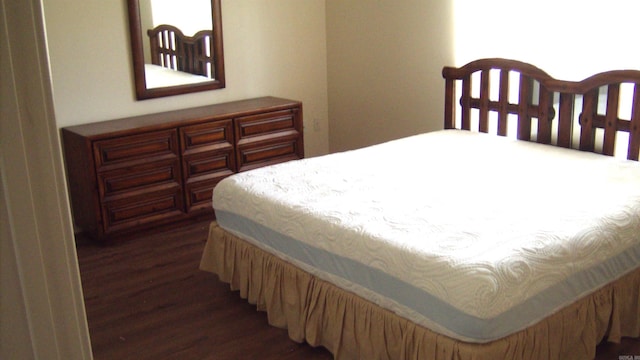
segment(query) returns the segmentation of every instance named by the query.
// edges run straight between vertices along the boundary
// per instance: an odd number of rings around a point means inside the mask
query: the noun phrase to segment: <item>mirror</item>
[[[221,15],[221,0],[127,0],[136,94],[138,100],[224,88],[225,84]]]

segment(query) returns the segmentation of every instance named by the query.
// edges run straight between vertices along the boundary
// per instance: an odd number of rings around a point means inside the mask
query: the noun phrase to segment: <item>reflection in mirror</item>
[[[224,64],[222,46],[220,0],[128,0],[136,92],[138,99],[142,99],[222,88],[225,86],[224,77]]]

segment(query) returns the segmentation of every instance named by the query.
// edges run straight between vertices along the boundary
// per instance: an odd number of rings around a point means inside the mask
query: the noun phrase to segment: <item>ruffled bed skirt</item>
[[[273,326],[287,329],[291,339],[298,342],[306,341],[313,346],[324,346],[338,359],[563,359],[594,359],[597,344],[605,337],[608,341],[619,342],[622,337],[640,337],[640,269],[634,272],[559,311],[536,324],[502,339],[483,344],[462,342],[429,330],[314,276],[283,260],[264,251],[225,231],[214,222],[210,226],[209,236],[200,265],[200,269],[216,273],[221,281],[229,283],[232,290],[239,290],[240,296],[267,313],[269,323]]]

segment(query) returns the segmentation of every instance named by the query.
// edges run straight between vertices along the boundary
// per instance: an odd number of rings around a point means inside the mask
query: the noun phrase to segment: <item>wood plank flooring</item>
[[[289,339],[285,330],[269,326],[265,313],[259,312],[225,284],[218,281],[215,275],[198,270],[200,255],[206,239],[208,222],[201,222],[107,246],[98,245],[79,237],[77,248],[94,359],[178,359],[182,360],[197,359],[332,359],[328,350],[294,342]],[[620,355],[640,355],[640,341],[626,340],[621,344],[607,344],[599,346],[597,360],[618,360]]]
[[[330,353],[322,348],[316,349],[304,344],[297,344],[288,338],[286,331],[269,326],[265,314],[239,297],[238,293],[230,291],[228,285],[220,282],[215,275],[198,270],[199,259],[206,239],[208,222],[203,222],[160,234],[151,235],[109,246],[102,246],[83,241],[77,248],[94,359],[292,359],[332,359]]]

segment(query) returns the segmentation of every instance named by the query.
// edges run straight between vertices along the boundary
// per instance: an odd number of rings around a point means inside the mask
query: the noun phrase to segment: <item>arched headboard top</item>
[[[615,70],[598,73],[588,77],[580,81],[572,81],[555,79],[543,70],[531,64],[516,60],[500,58],[485,58],[470,62],[459,68],[447,66],[442,69],[442,76],[446,79],[456,79],[461,80],[470,75],[482,71],[497,70],[514,71],[531,78],[539,82],[550,91],[563,92],[567,92],[579,94],[583,94],[594,88],[616,83],[640,83],[640,70]]]
[[[616,70],[599,73],[580,81],[568,81],[556,79],[537,67],[521,61],[497,58],[475,60],[459,68],[445,67],[441,73],[446,80],[445,97],[445,127],[496,133],[503,136],[514,132],[519,139],[612,155],[626,150],[626,159],[638,160],[640,149],[640,70]],[[459,103],[453,100],[459,96]]]

